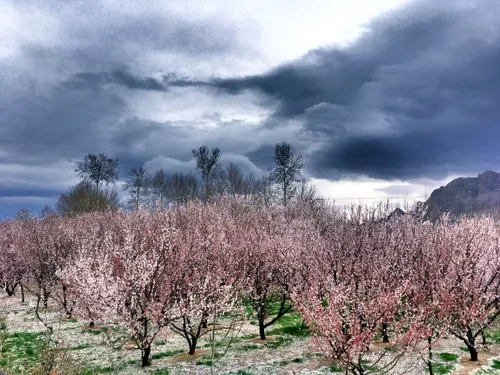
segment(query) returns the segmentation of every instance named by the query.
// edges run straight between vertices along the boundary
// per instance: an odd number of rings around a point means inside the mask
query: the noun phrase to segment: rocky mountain
[[[425,218],[432,221],[436,220],[442,213],[448,213],[455,218],[462,215],[474,215],[486,213],[494,213],[498,214],[500,211],[500,174],[493,171],[487,171],[480,174],[476,177],[463,177],[455,179],[446,185],[434,190],[429,198],[425,203]]]

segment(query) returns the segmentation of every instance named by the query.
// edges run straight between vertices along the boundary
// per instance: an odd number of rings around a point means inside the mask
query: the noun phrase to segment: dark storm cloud
[[[27,188],[20,186],[4,186],[0,183],[0,197],[9,197],[13,198],[18,197],[26,197],[28,196],[46,198],[51,198],[60,195],[61,191],[58,189],[40,189],[40,187]]]
[[[245,154],[255,165],[259,167],[263,170],[267,170],[272,166],[274,161],[273,158],[275,145],[269,144],[264,144],[249,152]]]
[[[346,48],[326,47],[312,51],[300,59],[283,64],[263,74],[228,78],[203,79],[220,63],[252,55],[251,32],[240,25],[230,25],[222,15],[193,19],[161,12],[104,11],[97,1],[60,2],[55,0],[38,3],[10,0],[20,14],[47,12],[45,22],[50,25],[47,40],[26,34],[13,42],[0,59],[0,161],[10,165],[43,166],[67,159],[74,161],[87,153],[103,152],[122,161],[122,173],[162,155],[172,168],[189,168],[190,149],[205,144],[233,154],[226,159],[238,161],[250,171],[255,166],[240,158],[242,153],[263,170],[272,164],[274,142],[300,137],[298,146],[307,161],[307,174],[313,177],[334,179],[357,175],[388,179],[442,178],[450,174],[474,173],[499,168],[500,113],[500,4],[497,0],[440,2],[422,1],[390,13],[369,24],[364,35]],[[191,124],[186,113],[182,121],[152,121],[138,118],[131,106],[140,94],[147,114],[150,95],[161,95],[179,101],[179,107],[209,105],[215,101],[183,103],[197,89],[223,102],[231,96],[253,100],[271,114],[260,126],[251,128],[244,122],[196,117]],[[9,204],[22,198],[9,187]],[[37,194],[40,203],[53,192],[51,188]],[[18,186],[24,197],[36,193],[25,186]],[[59,171],[54,166],[51,180],[57,180]],[[191,67],[198,75],[186,77]]]
[[[496,145],[500,138],[499,125],[500,111],[500,25],[497,20],[500,15],[500,4],[496,1],[434,3],[416,2],[410,6],[390,13],[371,23],[363,37],[347,48],[324,48],[313,51],[299,60],[280,66],[266,74],[201,82],[185,80],[171,81],[169,85],[211,87],[219,92],[230,94],[253,91],[276,100],[278,104],[274,113],[266,122],[269,126],[277,126],[286,120],[300,120],[304,124],[301,132],[322,146],[308,157],[308,169],[312,176],[335,179],[348,175],[363,175],[385,179],[404,179],[422,177],[444,178],[451,173],[475,173],[491,168],[500,168],[500,156]],[[250,156],[257,162],[261,155],[258,151]]]
[[[30,164],[41,164],[51,161],[78,157],[88,152],[102,152],[108,141],[107,136],[109,129],[114,127],[117,120],[124,109],[124,103],[120,97],[110,92],[52,90],[43,97],[29,97],[24,100],[11,103],[0,120],[0,127],[4,130],[1,142],[2,148],[8,152],[8,160],[19,162],[24,160]]]
[[[4,168],[0,177],[0,215],[24,207],[37,207],[55,203],[56,197],[74,183],[74,162],[86,154],[102,152],[120,159],[122,178],[129,168],[140,166],[161,152],[177,157],[185,154],[179,149],[186,146],[175,129],[167,123],[158,123],[136,118],[130,104],[132,91],[167,92],[167,87],[160,75],[158,79],[152,72],[164,71],[159,61],[177,69],[180,61],[188,68],[201,59],[208,65],[216,63],[219,59],[240,57],[248,52],[242,48],[242,37],[247,31],[243,25],[236,26],[215,14],[187,16],[155,8],[155,4],[124,10],[125,6],[135,6],[135,2],[123,3],[101,2],[92,0],[65,2],[50,0],[37,3],[14,0],[0,3],[0,24],[6,8],[16,14],[13,30],[0,44],[0,167]],[[166,143],[154,142],[153,136]]]
[[[336,172],[341,172],[345,175],[354,173],[382,179],[389,179],[409,180],[417,178],[428,178],[439,180],[451,174],[465,174],[481,172],[490,168],[498,169],[500,165],[497,149],[500,138],[500,127],[496,119],[492,118],[480,124],[456,124],[448,126],[437,125],[434,129],[423,131],[418,131],[418,125],[415,125],[416,130],[403,132],[396,134],[351,137],[331,145],[326,145],[319,151],[313,154],[310,159],[317,177],[327,178]],[[477,122],[481,122],[480,115]]]
[[[63,3],[59,1],[45,1],[39,5],[29,2],[9,2],[22,15],[28,13],[40,14],[52,24],[57,25],[57,38],[47,34],[47,40],[36,43],[20,38],[15,47],[16,53],[15,58],[0,59],[0,85],[2,92],[0,96],[0,151],[0,156],[7,162],[24,160],[30,164],[78,157],[89,152],[103,152],[112,153],[123,144],[132,143],[139,132],[156,131],[159,125],[153,129],[148,121],[136,120],[136,132],[128,133],[132,138],[128,140],[117,132],[123,121],[135,116],[129,111],[126,94],[121,88],[131,90],[166,91],[167,87],[162,78],[146,77],[131,72],[129,66],[138,67],[146,56],[156,55],[180,56],[187,61],[202,58],[207,61],[224,56],[232,56],[241,50],[241,29],[215,16],[201,16],[194,20],[179,15],[156,11],[152,7],[148,13],[142,8],[136,13],[105,10],[100,2],[91,0]],[[102,87],[113,83],[116,87]],[[143,159],[130,156],[133,161]]]
[[[102,85],[109,84],[116,84],[124,86],[129,89],[147,90],[150,91],[166,91],[167,89],[163,83],[152,77],[138,77],[124,70],[117,70],[110,73],[103,72],[99,73],[77,73],[69,80],[65,84],[69,89],[97,88]]]

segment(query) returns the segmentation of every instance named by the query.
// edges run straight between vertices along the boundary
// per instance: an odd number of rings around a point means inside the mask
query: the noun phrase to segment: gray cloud
[[[411,185],[395,184],[387,187],[376,189],[377,191],[381,191],[388,194],[389,196],[393,197],[397,196],[398,197],[405,197],[414,196],[422,191],[421,187],[417,185]]]
[[[183,169],[191,159],[191,148],[205,144],[210,147],[220,147],[228,161],[238,162],[246,170],[256,172],[264,170],[272,164],[272,153],[275,141],[293,141],[306,158],[308,176],[328,179],[353,178],[361,176],[398,180],[437,179],[453,174],[477,173],[500,166],[499,142],[500,54],[500,4],[493,0],[474,2],[461,1],[433,4],[429,1],[421,1],[383,16],[369,24],[364,35],[346,48],[326,47],[311,51],[302,58],[281,65],[262,74],[237,76],[238,64],[228,70],[216,69],[227,60],[254,58],[251,43],[254,29],[224,21],[222,16],[201,16],[195,19],[162,12],[95,11],[104,3],[93,1],[63,2],[52,0],[39,7],[30,2],[10,2],[22,14],[39,14],[29,11],[34,8],[43,15],[39,23],[46,32],[13,39],[10,45],[13,54],[0,55],[0,112],[0,163],[41,166],[64,160],[76,160],[88,152],[104,152],[121,160],[123,171],[145,163],[162,165],[161,157],[169,158],[164,164]],[[187,111],[172,119],[166,109],[164,119],[141,118],[132,108],[133,104],[154,112],[162,101]],[[10,203],[36,193],[22,185],[3,185]],[[249,102],[269,114],[260,124],[259,115],[233,117]],[[226,114],[215,113],[214,103],[230,103],[233,109]],[[186,113],[204,106],[206,111],[191,117]],[[54,194],[54,186],[37,195],[44,198]]]
[[[99,73],[77,73],[69,80],[64,84],[70,89],[97,88],[102,85],[109,84],[116,84],[121,85],[129,89],[135,90],[166,91],[167,87],[160,81],[151,77],[138,77],[124,70],[117,70],[110,73],[103,72]]]
[[[268,170],[273,164],[273,158],[275,145],[271,144],[263,144],[252,150],[244,155],[247,157],[254,163],[258,166],[264,170]]]
[[[16,0],[0,3],[0,24],[7,24],[7,33],[0,46],[0,167],[6,167],[4,178],[0,178],[0,217],[22,202],[38,209],[41,204],[51,203],[74,182],[74,165],[84,154],[102,152],[120,159],[122,176],[127,169],[141,165],[158,155],[165,153],[172,157],[189,158],[190,148],[203,144],[205,140],[168,123],[138,118],[129,104],[137,98],[137,92],[171,95],[166,99],[177,99],[175,93],[168,93],[162,75],[164,71],[175,67],[179,74],[196,66],[197,72],[202,72],[227,59],[239,59],[251,52],[243,43],[249,25],[235,25],[216,14],[198,14],[187,16],[182,13],[171,12],[159,3],[144,7],[132,2],[71,1],[65,2],[50,0],[37,3]],[[5,18],[10,14],[16,15],[14,22]],[[24,174],[12,182],[19,170]],[[61,166],[47,169],[51,165]]]
[[[452,173],[466,173],[498,168],[500,160],[494,140],[500,140],[498,128],[500,87],[500,26],[496,20],[500,13],[500,3],[493,1],[482,1],[477,3],[464,2],[433,4],[426,2],[417,2],[406,8],[395,11],[371,23],[365,35],[346,49],[324,48],[312,51],[301,59],[278,67],[267,74],[202,82],[183,80],[171,81],[169,85],[211,87],[221,93],[236,94],[246,91],[253,91],[276,100],[278,105],[266,123],[273,127],[290,120],[303,121],[302,135],[309,135],[309,140],[320,145],[309,157],[309,172],[316,177],[336,179],[351,175],[362,175],[385,179],[402,179],[423,177],[442,178]],[[260,152],[251,155],[260,162]]]
[[[214,16],[201,16],[192,19],[150,7],[148,11],[140,6],[137,12],[122,11],[121,6],[109,9],[109,5],[96,0],[65,3],[49,0],[37,5],[30,2],[9,2],[3,6],[13,6],[21,18],[33,14],[45,34],[32,36],[27,30],[14,35],[11,42],[14,55],[4,58],[0,55],[0,85],[2,89],[0,104],[2,115],[0,119],[0,146],[5,155],[0,155],[7,162],[23,160],[30,163],[43,163],[63,159],[73,159],[89,152],[121,153],[122,145],[130,144],[152,132],[173,132],[171,128],[136,119],[134,130],[126,127],[135,118],[128,105],[129,95],[124,89],[132,91],[167,91],[163,80],[132,73],[153,58],[171,62],[172,56],[180,56],[188,62],[201,58],[210,61],[243,53],[242,36],[245,29],[231,24]],[[23,38],[24,33],[28,33],[29,38]],[[126,130],[124,135],[117,130]]]

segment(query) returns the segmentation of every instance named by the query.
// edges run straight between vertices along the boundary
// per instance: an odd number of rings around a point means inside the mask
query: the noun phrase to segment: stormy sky
[[[46,204],[54,205],[59,195],[77,182],[74,166],[85,154],[102,152],[120,160],[122,178],[129,168],[144,165],[149,171],[186,172],[195,169],[190,149],[204,145],[221,148],[224,162],[234,162],[248,173],[261,174],[271,165],[273,145],[279,141],[289,141],[303,154],[306,164],[303,175],[311,180],[323,195],[340,201],[380,199],[405,196],[420,197],[457,176],[473,176],[488,169],[500,171],[500,27],[500,2],[496,0],[413,1],[409,0],[307,0],[247,0],[117,1],[3,0],[0,4],[0,218],[12,216],[20,207],[38,211]]]

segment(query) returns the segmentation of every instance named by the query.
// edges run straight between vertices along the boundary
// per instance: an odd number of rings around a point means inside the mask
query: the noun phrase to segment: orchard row
[[[472,360],[478,360],[477,342],[499,314],[500,282],[500,226],[488,218],[465,219],[457,222],[446,220],[431,224],[409,216],[376,219],[363,209],[353,209],[347,214],[332,207],[311,203],[277,207],[259,208],[230,199],[213,204],[191,203],[162,212],[137,211],[132,213],[115,212],[88,214],[72,218],[49,216],[42,219],[26,218],[0,223],[0,282],[11,296],[18,290],[27,290],[37,297],[37,312],[52,300],[66,316],[79,316],[93,322],[114,322],[127,328],[141,351],[142,366],[150,365],[152,344],[156,338],[174,333],[184,337],[190,354],[194,354],[200,337],[208,333],[214,321],[234,316],[244,306],[252,306],[256,314],[261,338],[265,339],[266,329],[292,309],[299,313],[313,336],[316,346],[351,373],[364,374],[374,363],[366,360],[368,346],[379,337],[390,344],[390,356],[376,364],[390,369],[402,354],[418,350],[423,342],[430,356],[434,342],[444,335],[454,335],[467,345]],[[278,301],[278,309],[270,307]]]

